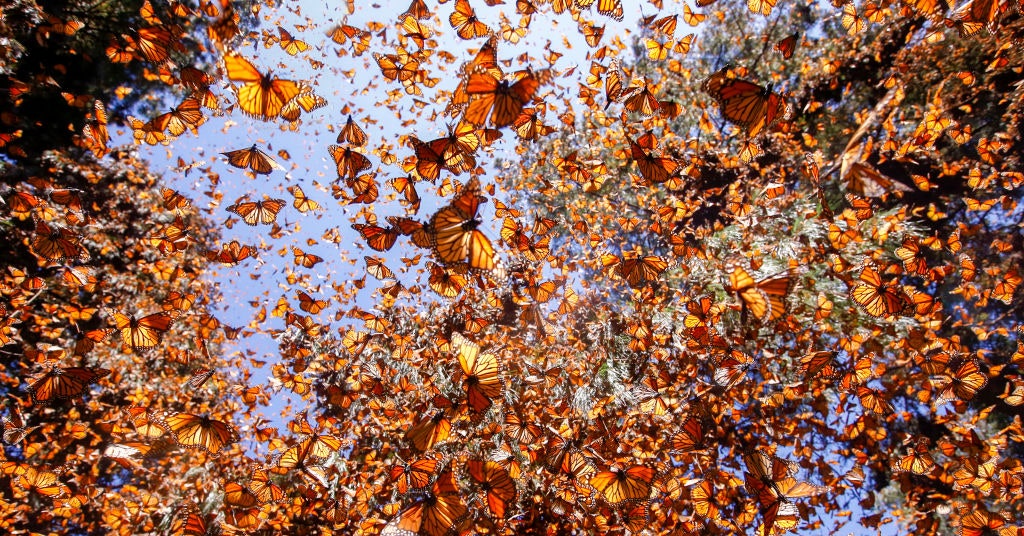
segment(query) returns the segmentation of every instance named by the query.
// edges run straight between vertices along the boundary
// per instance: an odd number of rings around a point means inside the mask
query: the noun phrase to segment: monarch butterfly
[[[488,35],[491,31],[489,27],[478,19],[473,9],[468,0],[456,0],[455,9],[449,18],[449,22],[460,38],[467,40]]]
[[[170,413],[155,422],[167,431],[178,446],[190,449],[202,449],[214,456],[218,456],[221,450],[238,441],[238,436],[233,427],[229,424],[222,421],[212,419],[208,416],[182,412],[178,413]]]
[[[784,38],[775,44],[774,49],[780,53],[785,59],[789,59],[792,57],[799,42],[800,37],[800,33],[794,33]]]
[[[260,503],[259,499],[246,487],[236,482],[228,482],[224,487],[224,502],[229,506],[243,508],[250,508]]]
[[[617,467],[610,468],[609,470],[597,472],[589,481],[590,485],[599,493],[603,494],[608,503],[616,505],[626,501],[646,501],[649,497],[652,483],[656,475],[656,471],[652,468],[641,465],[636,465],[624,470]]]
[[[34,379],[27,389],[33,402],[37,404],[44,404],[54,399],[62,399],[75,398],[83,394],[87,387],[101,378],[110,374],[109,370],[100,368],[78,367],[60,367],[54,362],[50,362],[45,373]]]
[[[157,420],[147,407],[132,407],[124,410],[126,415],[138,434],[143,440],[149,440],[158,438],[165,433],[164,429],[157,424]]]
[[[220,251],[208,251],[206,254],[207,260],[216,261],[226,265],[235,265],[247,258],[256,256],[257,250],[252,246],[240,244],[237,240],[232,240],[231,242],[223,246]]]
[[[967,359],[955,367],[955,371],[941,375],[939,381],[945,382],[938,395],[939,401],[948,401],[958,398],[965,401],[973,399],[981,389],[987,385],[987,375],[981,371],[978,362],[972,359]]]
[[[409,15],[405,15],[400,18],[403,32],[401,36],[411,40],[421,49],[427,48],[428,39],[434,34],[428,25],[421,23],[417,17]]]
[[[181,534],[187,536],[210,536],[220,533],[221,529],[220,525],[212,525],[212,521],[208,521],[209,516],[203,515],[195,504],[188,504],[180,508],[171,527],[172,534]]]
[[[831,379],[838,375],[839,371],[834,365],[834,352],[830,351],[821,351],[808,354],[800,358],[800,372],[804,374],[805,381],[815,377],[820,377],[824,379]]]
[[[602,256],[602,261],[606,266],[617,265],[616,271],[631,287],[636,288],[656,281],[667,268],[669,263],[664,258],[655,255],[641,256],[635,252],[628,252],[623,254],[621,261],[613,255],[607,254]]]
[[[410,80],[415,76],[419,69],[419,62],[410,58],[392,54],[386,54],[374,53],[373,56],[384,77],[390,80],[402,82],[406,82]]]
[[[499,79],[501,73],[488,70],[478,70],[471,73],[467,82],[466,91],[470,98],[469,105],[465,112],[465,120],[474,125],[481,126],[485,124],[490,116],[490,124],[497,129],[512,124],[521,113],[524,107],[534,99],[535,94],[547,72],[535,73],[531,70],[519,71],[513,75],[513,81],[504,78]]]
[[[294,56],[300,52],[308,50],[309,46],[306,42],[296,39],[286,30],[282,27],[278,26],[279,38],[279,46],[289,55]]]
[[[337,137],[337,143],[347,143],[358,146],[364,146],[367,142],[367,137],[363,130],[354,122],[352,116],[348,115],[346,122],[340,131]]]
[[[758,450],[743,457],[749,471],[744,471],[745,483],[748,490],[756,496],[764,517],[763,528],[759,533],[767,535],[794,529],[799,519],[799,510],[794,502],[790,501],[794,498],[807,497],[824,493],[828,488],[797,481],[793,478],[795,467],[786,461]]]
[[[261,466],[254,467],[254,469],[249,481],[246,485],[247,489],[255,496],[260,504],[266,504],[280,501],[285,498],[285,494],[282,488],[272,483],[267,469]]]
[[[594,24],[581,24],[581,30],[586,42],[590,47],[595,48],[597,47],[603,37],[605,30],[605,26],[598,26]]]
[[[1007,527],[1007,519],[996,513],[990,512],[982,506],[975,506],[978,509],[968,512],[964,508],[960,512],[960,530],[957,536],[985,536],[993,534],[1002,534],[1007,533],[1011,534],[1017,531],[1016,527],[1012,527]],[[1010,528],[1012,531],[1005,531],[1006,528]]]
[[[749,10],[754,13],[759,13],[763,15],[768,16],[777,2],[777,0],[747,0],[747,5]]]
[[[163,188],[161,192],[164,208],[177,211],[187,208],[191,206],[190,200],[175,190],[168,188]]]
[[[606,99],[605,110],[609,107],[611,103],[620,99],[624,93],[623,80],[623,75],[618,63],[613,61],[605,77],[604,86]]]
[[[480,346],[458,333],[454,333],[452,339],[452,345],[457,349],[459,362],[465,376],[462,387],[466,390],[469,409],[475,413],[483,413],[489,409],[494,400],[502,396],[504,384],[500,374],[500,366],[496,355],[491,353],[480,353]]]
[[[323,300],[313,299],[310,295],[303,291],[298,291],[298,297],[300,301],[300,309],[311,314],[317,314],[329,305],[329,301]]]
[[[676,171],[678,165],[674,159],[666,157],[657,157],[645,151],[637,142],[630,138],[631,157],[636,163],[642,176],[651,183],[660,184],[667,182]]]
[[[657,111],[661,109],[661,104],[654,95],[646,81],[640,86],[632,86],[623,92],[622,97],[624,100],[623,105],[625,109],[631,112],[637,112],[645,116],[651,116]]]
[[[339,178],[356,179],[357,175],[371,167],[370,160],[362,154],[352,150],[351,148],[345,148],[335,145],[330,145],[329,151],[336,164]]]
[[[753,361],[751,357],[738,350],[732,350],[729,354],[723,357],[716,365],[713,378],[716,384],[724,387],[729,388],[735,385],[746,377],[747,373],[753,366]]]
[[[624,15],[624,12],[621,0],[573,0],[575,5],[580,9],[584,9],[588,8],[596,2],[598,13],[621,21]]]
[[[187,383],[192,389],[197,389],[201,387],[213,376],[216,371],[213,369],[206,369],[200,368],[195,371],[189,379]]]
[[[197,128],[206,121],[206,116],[202,113],[199,101],[193,97],[187,97],[176,107],[171,111],[163,114],[157,117],[153,120],[154,126],[160,131],[166,130],[174,136],[179,136],[184,133],[186,129],[191,130],[194,134],[198,133]]]
[[[850,294],[851,298],[865,309],[869,314],[878,318],[892,316],[902,313],[905,309],[907,304],[903,290],[895,281],[884,282],[874,267],[869,266],[864,268],[859,278],[861,283],[852,288]]]
[[[447,269],[441,266],[434,264],[430,264],[430,274],[428,282],[429,287],[440,295],[446,298],[453,298],[459,294],[467,283],[466,277],[455,270]]]
[[[24,466],[24,471],[17,480],[17,485],[28,492],[34,492],[52,499],[60,498],[70,492],[70,488],[59,481],[59,475],[55,472],[29,466]]]
[[[777,320],[785,314],[786,307],[785,300],[789,293],[793,281],[788,274],[764,279],[757,281],[742,267],[736,267],[730,275],[730,281],[727,290],[738,294],[744,306],[760,321]]]
[[[31,244],[33,252],[47,260],[56,262],[68,259],[80,259],[90,257],[87,251],[80,243],[81,237],[69,229],[59,225],[49,223],[37,218],[35,233]]]
[[[671,450],[683,453],[707,448],[705,441],[706,437],[703,425],[700,419],[691,416],[684,421],[680,431],[670,437]]]
[[[439,468],[444,465],[445,460],[432,458],[427,457],[410,463],[403,463],[392,466],[389,472],[389,477],[391,481],[396,483],[397,490],[402,494],[406,494],[411,490],[413,491],[427,488],[431,483]]]
[[[228,158],[229,164],[237,168],[244,169],[249,169],[257,174],[270,174],[274,169],[283,170],[285,169],[268,155],[261,150],[254,144],[250,148],[231,151],[220,153]]]
[[[273,119],[279,115],[284,105],[301,92],[299,86],[293,81],[276,78],[261,73],[247,60],[241,56],[234,53],[230,53],[225,56],[225,64],[228,78],[233,81],[244,83],[237,93],[239,106],[246,115],[266,121]]]
[[[131,346],[133,350],[152,348],[160,342],[164,333],[169,329],[175,317],[167,312],[154,313],[138,319],[133,315],[126,315],[117,311],[110,311],[117,329],[121,334],[124,344]]]
[[[694,512],[698,515],[706,519],[715,520],[720,517],[720,512],[718,502],[716,497],[714,481],[709,480],[703,480],[691,490],[691,497],[694,507]]]
[[[479,484],[481,489],[485,494],[488,508],[494,518],[501,519],[506,518],[508,505],[516,500],[517,488],[508,471],[495,461],[470,460],[466,464],[467,471],[472,479]]]
[[[3,425],[2,442],[7,445],[15,445],[19,444],[23,441],[29,430],[25,426],[25,424],[21,414],[17,407],[12,408],[10,417],[0,417]]]
[[[408,211],[414,213],[418,212],[421,203],[421,199],[415,185],[416,180],[411,174],[390,179],[389,183],[398,193],[402,194],[401,204],[406,207]]]
[[[352,228],[361,234],[371,248],[377,251],[386,251],[390,249],[396,241],[399,234],[397,230],[393,227],[384,228],[373,224],[352,224]]]
[[[412,444],[414,448],[422,452],[429,450],[439,443],[446,441],[450,435],[452,424],[445,410],[441,409],[436,411],[433,415],[423,418],[408,429],[404,437]]]
[[[991,297],[995,299],[999,300],[1008,305],[1012,303],[1014,294],[1024,279],[1016,268],[1011,267],[996,284],[991,291]]]
[[[492,270],[497,266],[496,253],[489,239],[477,228],[481,222],[476,218],[479,205],[486,200],[479,193],[479,181],[474,177],[464,186],[463,190],[453,202],[439,211],[432,217],[430,225],[432,232],[432,247],[435,255],[446,265],[457,265],[464,264],[474,270]]]
[[[1001,2],[997,0],[973,0],[958,8],[950,17],[962,38],[972,36],[984,28],[994,29],[1000,13]]]
[[[292,122],[297,121],[303,112],[307,113],[323,107],[327,105],[327,100],[323,97],[314,93],[310,88],[302,87],[299,94],[287,102],[281,109],[280,116],[287,121]]]
[[[260,223],[269,225],[275,223],[278,214],[286,204],[284,200],[280,199],[267,199],[256,201],[239,202],[247,196],[244,196],[225,209],[240,216],[245,223],[251,226],[255,226]]]
[[[467,516],[468,510],[463,501],[453,473],[450,469],[445,469],[429,488],[415,495],[413,502],[400,511],[381,531],[381,536],[408,536],[413,534],[425,536],[444,536],[451,533]]]
[[[908,454],[900,459],[893,467],[893,470],[897,472],[910,472],[916,474],[923,475],[929,473],[934,466],[934,461],[929,452],[929,440],[925,437],[919,437],[915,444],[912,448],[908,448]]]
[[[928,273],[928,266],[926,261],[921,254],[917,238],[913,236],[906,236],[903,241],[902,245],[894,250],[894,254],[902,261],[905,269],[908,273],[918,275],[923,275]]]
[[[410,137],[415,152],[416,160],[416,171],[421,178],[434,182],[439,176],[442,168],[447,169],[457,175],[473,169],[476,165],[476,161],[471,154],[464,154],[455,149],[449,149],[449,141],[446,137],[427,142],[422,142],[415,138]]]
[[[535,108],[524,108],[519,115],[514,121],[512,126],[519,138],[527,140],[535,140],[538,136],[542,137],[547,135],[554,131],[554,127],[544,124],[542,117]]]
[[[724,118],[745,128],[747,137],[752,137],[769,127],[785,115],[787,106],[782,97],[772,91],[771,84],[765,88],[753,83],[733,77],[730,69],[726,67],[709,76],[703,83],[703,90],[717,100]]]

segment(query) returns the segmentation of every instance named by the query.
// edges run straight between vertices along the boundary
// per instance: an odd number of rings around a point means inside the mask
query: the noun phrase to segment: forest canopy
[[[0,528],[11,534],[360,534],[392,536],[486,534],[900,534],[1017,535],[1023,518],[1024,308],[1024,161],[1024,3],[1009,1],[846,1],[414,0],[406,6],[349,0],[338,7],[221,0],[56,2],[21,0],[0,5],[0,272]]]

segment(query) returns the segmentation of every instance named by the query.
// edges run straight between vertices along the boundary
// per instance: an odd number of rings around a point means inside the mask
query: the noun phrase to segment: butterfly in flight
[[[728,66],[709,76],[702,85],[703,90],[717,101],[723,117],[745,129],[747,137],[755,136],[782,118],[786,114],[787,106],[783,98],[772,91],[772,85],[762,87],[752,82],[736,78]]]

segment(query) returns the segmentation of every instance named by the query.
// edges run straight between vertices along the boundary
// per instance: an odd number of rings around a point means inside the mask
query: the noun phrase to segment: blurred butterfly
[[[75,398],[83,394],[89,385],[110,374],[110,371],[106,369],[85,367],[60,367],[54,362],[50,362],[45,365],[47,369],[43,375],[36,377],[28,387],[28,391],[34,403],[43,404],[55,399],[64,399]]]
[[[788,274],[755,281],[749,273],[741,267],[735,267],[730,275],[730,280],[727,290],[738,294],[744,306],[760,321],[777,320],[785,314],[786,306],[785,302],[793,282]]]
[[[187,383],[192,389],[197,389],[201,387],[214,375],[215,371],[214,369],[206,369],[200,368],[195,371],[189,379]]]
[[[169,413],[157,421],[158,425],[165,429],[180,447],[192,449],[202,449],[215,456],[219,454],[221,450],[238,441],[238,436],[233,427],[229,424],[222,421],[212,419],[205,415],[197,415],[189,413],[182,412],[178,413]]]
[[[266,199],[258,201],[237,202],[227,207],[226,211],[238,214],[247,225],[254,226],[260,223],[269,225],[275,223],[278,214],[286,204],[284,200],[278,199]]]
[[[747,137],[753,137],[783,117],[787,108],[785,101],[779,95],[772,92],[772,85],[764,88],[753,83],[733,77],[730,69],[726,67],[709,76],[702,85],[704,91],[716,99],[725,119],[739,125],[746,130]]]
[[[250,148],[231,151],[220,153],[228,158],[228,162],[233,166],[242,169],[249,169],[257,174],[270,174],[274,169],[283,170],[285,169],[268,155],[261,150],[254,144]]]
[[[276,78],[261,73],[247,60],[241,56],[234,53],[228,53],[224,58],[228,78],[233,81],[242,82],[242,86],[237,93],[239,106],[246,115],[266,121],[273,119],[279,115],[284,105],[301,92],[299,86],[293,81]]]
[[[166,209],[178,211],[190,207],[191,203],[188,199],[178,192],[168,188],[163,188],[161,192],[163,200],[163,205]]]
[[[782,54],[785,59],[789,59],[792,57],[799,42],[800,37],[800,33],[793,33],[776,43],[774,47],[775,50]]]
[[[452,203],[435,213],[431,220],[430,226],[433,240],[432,247],[435,254],[441,262],[447,265],[466,264],[470,269],[483,270],[493,270],[497,265],[496,253],[490,241],[477,227],[482,223],[476,218],[479,205],[486,201],[479,192],[479,181],[474,177],[464,186],[462,191]]]

